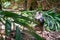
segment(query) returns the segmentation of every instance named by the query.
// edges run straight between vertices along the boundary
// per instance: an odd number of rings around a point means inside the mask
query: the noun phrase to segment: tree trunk
[[[1,0],[0,1],[0,10],[2,10],[2,4]]]
[[[37,8],[37,0],[27,0],[27,10],[33,10]]]

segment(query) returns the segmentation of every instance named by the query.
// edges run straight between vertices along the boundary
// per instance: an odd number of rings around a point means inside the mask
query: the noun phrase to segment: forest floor
[[[43,31],[42,35],[41,33],[38,32],[40,31],[37,31],[37,35],[38,33],[39,35],[47,40],[60,40],[60,32],[53,32]]]

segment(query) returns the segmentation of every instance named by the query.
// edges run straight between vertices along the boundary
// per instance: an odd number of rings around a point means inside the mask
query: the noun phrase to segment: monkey
[[[44,20],[42,13],[38,11],[39,12],[36,12],[35,19],[39,24],[38,23],[35,27],[35,30],[41,31],[41,34],[43,32]]]

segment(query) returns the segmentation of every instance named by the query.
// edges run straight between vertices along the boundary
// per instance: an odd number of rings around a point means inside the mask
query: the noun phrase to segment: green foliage
[[[43,40],[41,37],[35,33],[35,31],[34,30],[33,27],[30,24],[33,22],[35,23],[34,20],[28,17],[22,15],[18,15],[19,14],[12,13],[7,11],[2,11],[0,10],[0,21],[2,17],[3,21],[1,21],[5,26],[6,27],[6,33],[8,34],[9,32],[8,32],[8,27],[10,28],[11,27],[11,21],[12,23],[16,23],[25,27],[30,31],[30,34],[32,34],[36,38],[36,40],[42,39]],[[17,35],[16,40],[19,40],[19,38],[20,36],[18,36],[18,32],[21,33],[19,32],[19,29],[16,30],[16,35]],[[9,18],[11,18],[9,19]],[[18,37],[18,39],[17,38]],[[29,13],[29,12],[28,13]],[[19,35],[20,35],[20,34]]]
[[[43,38],[38,35],[34,32],[27,31],[28,33],[35,37],[36,40],[45,40]]]
[[[6,28],[8,25],[8,27],[12,26],[10,24],[10,22],[16,23],[25,27],[29,30],[26,31],[31,34],[31,35],[35,37],[36,40],[45,40],[43,39],[38,35],[36,34],[33,28],[33,25],[30,24],[33,22],[33,24],[38,24],[38,22],[34,20],[35,18],[34,17],[36,13],[36,10],[32,11],[22,11],[21,14],[12,13],[7,11],[2,11],[0,10],[0,20],[4,25],[5,23]],[[46,30],[51,31],[60,31],[60,14],[57,14],[54,9],[50,9],[52,10],[45,11],[41,11],[42,15],[43,13],[44,21],[45,21],[44,25],[46,28]],[[4,23],[1,19],[1,18],[5,21]],[[10,20],[8,19],[11,18]],[[17,38],[16,40],[18,40]],[[8,28],[7,27],[7,29],[8,29]]]
[[[11,4],[11,2],[10,2],[6,1],[8,2],[3,3],[3,7],[6,8],[8,8]]]
[[[6,20],[5,26],[5,30],[6,36],[9,36],[11,31],[11,22],[8,20]]]
[[[43,15],[44,19],[45,23],[44,21],[44,25],[46,29],[46,30],[51,31],[60,31],[60,13],[56,13],[55,8],[53,8],[47,11],[41,11],[40,9],[40,11]],[[25,16],[27,15],[31,15],[29,16],[32,17],[32,19],[35,19],[34,16],[35,15],[36,11],[37,10],[33,11],[24,11],[26,12],[22,11],[26,14]],[[33,16],[32,16],[32,15],[33,15]],[[27,16],[27,17],[28,17],[28,16]]]
[[[43,12],[42,12],[44,17],[46,29],[48,27],[49,30],[54,31],[60,31],[60,22],[59,18],[60,20],[59,16],[60,14],[56,13],[52,8],[51,10]]]
[[[22,36],[18,26],[16,27],[16,31],[15,40],[23,40],[21,39],[22,37]]]

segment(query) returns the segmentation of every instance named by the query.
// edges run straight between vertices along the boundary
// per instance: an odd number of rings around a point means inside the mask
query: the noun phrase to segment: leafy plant
[[[47,11],[41,11],[40,9],[40,11],[42,14],[44,18],[44,22],[45,20],[44,25],[46,29],[46,30],[53,31],[60,31],[60,14],[55,11],[55,8],[53,8]],[[30,13],[32,15],[35,15],[36,14],[36,10],[31,12],[26,12],[25,14],[29,14]],[[33,20],[34,18],[35,17],[31,16],[32,18]]]
[[[54,9],[51,9],[51,10],[43,12],[42,12],[44,17],[45,23],[46,28],[50,30],[51,31],[60,31],[60,19],[59,21],[60,17],[59,16],[60,14],[56,13]]]
[[[5,26],[6,30],[5,30],[7,35],[5,36],[9,36],[9,34],[11,30],[10,31],[11,23],[16,23],[25,27],[29,30],[27,31],[34,36],[36,40],[41,40],[39,39],[43,40],[44,40],[44,39],[40,37],[40,36],[36,34],[32,26],[30,26],[30,23],[33,22],[35,23],[34,20],[28,17],[22,15],[18,15],[18,14],[6,11],[4,11],[0,10],[0,22],[2,22]],[[14,40],[19,40],[19,36],[17,35],[19,35],[21,34],[16,34],[17,36],[16,39]],[[16,32],[18,33],[19,32],[20,33],[19,29],[17,28]],[[18,38],[17,39],[17,37],[18,37]]]
[[[51,31],[60,31],[60,14],[55,11],[55,8],[53,8],[47,11],[41,11],[40,9],[40,11],[42,14],[44,18],[44,22],[45,20],[44,25],[46,30]],[[34,15],[36,14],[36,10],[31,12],[26,11],[26,13],[25,12],[23,13],[27,14],[31,13],[29,14]],[[31,16],[32,18],[33,20],[34,18],[35,17]]]

